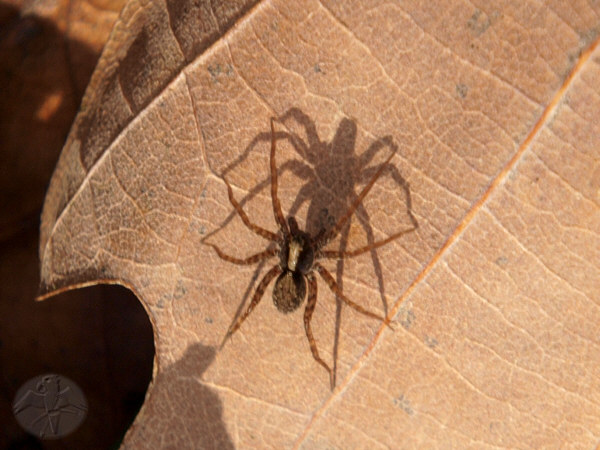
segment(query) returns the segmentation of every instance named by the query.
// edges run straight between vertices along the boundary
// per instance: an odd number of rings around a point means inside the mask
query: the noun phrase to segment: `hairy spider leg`
[[[275,248],[266,250],[255,254],[245,258],[236,258],[232,256],[228,255],[221,251],[219,247],[214,244],[210,243],[205,243],[214,249],[220,258],[226,261],[239,265],[251,265],[257,262],[267,259],[276,255],[279,250]]]
[[[243,222],[249,229],[258,235],[268,240],[279,241],[277,234],[271,232],[251,222],[241,206],[236,200],[233,195],[233,192],[231,187],[227,180],[223,176],[223,179],[227,187],[228,191],[228,195],[230,202],[233,206]]]
[[[353,257],[374,249],[378,248],[396,239],[401,236],[410,232],[414,231],[417,227],[416,226],[396,233],[381,241],[375,242],[366,246],[353,250],[348,251],[326,250],[320,252],[320,255],[325,258],[332,259],[342,259],[348,257]]]
[[[317,347],[311,328],[310,324],[317,300],[317,283],[314,275],[311,273],[306,276],[308,280],[308,298],[304,313],[304,322],[306,334],[313,357],[316,361],[328,371],[330,379],[330,386],[333,391],[335,384],[335,378],[333,370],[330,368],[320,356]]]
[[[390,156],[381,165],[375,174],[364,188],[343,217],[341,217],[334,227],[327,232],[323,233],[320,233],[318,238],[315,242],[317,248],[324,246],[327,242],[336,236],[342,228],[346,222],[354,213],[356,209],[370,190],[394,155],[395,155],[395,151],[390,154]]]
[[[271,117],[270,123],[271,127],[271,142],[270,161],[271,183],[271,193],[274,215],[279,227],[286,236],[289,235],[289,229],[284,217],[279,199],[277,193],[278,188],[277,173],[276,161],[275,159],[276,143],[274,127],[274,122],[275,118]]]
[[[388,169],[395,181],[402,186],[406,196],[406,208],[412,227],[408,229],[396,233],[380,243],[375,243],[369,244],[375,246],[372,248],[377,248],[405,234],[413,231],[418,228],[418,223],[412,212],[412,203],[409,185],[399,173],[395,166],[387,165],[384,169]],[[361,253],[360,250],[367,251],[368,247],[366,246],[361,249],[345,252],[342,256],[340,253],[339,257],[347,256],[350,257],[355,256]],[[377,172],[380,167],[373,167],[365,171],[365,174]]]
[[[275,265],[266,273],[258,285],[248,307],[244,313],[240,316],[237,319],[230,327],[222,342],[220,347],[222,348],[228,338],[239,329],[242,324],[261,300],[266,289],[269,284],[274,278],[282,273],[282,269],[277,265]]]
[[[398,172],[395,166],[386,165],[384,169],[389,169],[393,178],[402,186],[406,196],[406,205],[409,218],[413,226],[409,228],[396,233],[381,241],[372,243],[358,249],[346,251],[336,251],[330,250],[322,251],[320,255],[325,258],[332,259],[342,259],[348,257],[353,257],[374,249],[378,248],[398,238],[405,234],[412,232],[418,228],[418,223],[412,213],[412,203],[410,193],[409,185]],[[383,146],[386,145],[395,152],[398,149],[389,136],[385,136],[372,145],[365,153],[366,155],[365,159],[361,158],[361,166],[366,165],[373,157],[377,150]],[[382,166],[365,169],[365,174],[377,172]]]
[[[320,263],[315,263],[314,266],[317,271],[330,288],[332,292],[342,300],[349,306],[360,313],[369,317],[380,320],[388,326],[393,329],[390,320],[368,310],[349,299],[345,296],[330,273]]]

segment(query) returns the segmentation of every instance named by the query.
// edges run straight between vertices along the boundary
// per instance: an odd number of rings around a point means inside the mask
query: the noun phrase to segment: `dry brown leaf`
[[[593,446],[600,438],[600,227],[600,94],[599,5],[510,3],[498,8],[459,3],[446,7],[368,2],[274,2],[213,7],[184,3],[132,2],[126,7],[99,64],[52,181],[44,209],[41,246],[42,294],[101,281],[120,282],[135,291],[153,320],[156,345],[155,376],[145,405],[125,440],[125,446],[351,447],[446,446]],[[313,327],[325,360],[336,353],[338,387],[331,394],[324,370],[312,360],[304,334],[301,311],[283,317],[272,305],[269,294],[224,349],[215,351],[233,318],[268,266],[241,268],[222,261],[201,241],[207,234],[226,251],[247,255],[265,247],[233,215],[220,174],[224,171],[251,218],[273,231],[268,185],[268,119],[287,114],[279,130],[296,131],[310,144],[300,153],[282,139],[278,156],[282,172],[280,194],[285,212],[294,209],[310,229],[318,218],[338,217],[348,200],[342,194],[360,190],[369,168],[353,165],[377,139],[390,135],[401,149],[392,161],[397,174],[409,182],[419,230],[365,256],[333,267],[349,298],[380,312],[385,304],[402,326],[393,332],[344,308],[336,312],[334,298],[321,283]],[[407,217],[405,198],[391,169],[368,197],[362,215],[339,245],[355,246],[393,232]],[[301,123],[315,126],[313,140]],[[375,165],[387,150],[375,150]]]

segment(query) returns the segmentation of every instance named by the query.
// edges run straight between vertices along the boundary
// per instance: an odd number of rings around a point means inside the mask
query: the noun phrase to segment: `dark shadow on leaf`
[[[190,447],[202,449],[233,449],[234,447],[223,422],[221,401],[216,393],[202,383],[201,376],[214,360],[215,348],[195,344],[188,347],[183,357],[172,365],[160,371],[154,382],[158,389],[149,396],[144,405],[144,415],[151,417],[159,417],[164,414],[164,410],[170,411],[170,420],[159,422],[148,420],[142,421],[138,428],[134,425],[130,431],[133,440],[128,442],[134,446],[144,447],[146,436],[162,436],[161,445],[165,448],[176,448],[181,446],[181,439],[185,439]],[[172,430],[177,430],[185,433],[185,437],[173,435]],[[176,440],[170,442],[170,435]]]

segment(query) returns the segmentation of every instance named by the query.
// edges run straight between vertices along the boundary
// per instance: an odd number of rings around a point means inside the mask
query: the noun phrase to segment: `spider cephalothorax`
[[[339,287],[334,278],[324,266],[318,262],[322,259],[340,259],[356,256],[380,247],[417,228],[417,224],[413,221],[413,227],[396,233],[385,239],[351,251],[324,250],[324,246],[337,236],[384,170],[395,153],[395,147],[384,163],[380,165],[368,183],[352,203],[348,210],[330,230],[321,230],[315,237],[300,229],[294,216],[285,220],[277,194],[278,185],[275,158],[275,145],[274,119],[271,118],[271,150],[270,154],[271,196],[274,216],[279,229],[279,233],[274,233],[251,222],[242,208],[233,196],[233,191],[227,180],[223,178],[227,187],[229,200],[245,225],[256,234],[276,244],[263,251],[242,259],[225,254],[216,245],[208,243],[217,253],[221,259],[240,265],[248,265],[274,257],[279,256],[279,263],[273,266],[261,279],[247,308],[231,325],[223,341],[235,333],[261,300],[265,290],[272,280],[277,277],[273,290],[273,301],[278,310],[283,313],[289,313],[296,310],[307,299],[304,315],[305,331],[314,359],[328,371],[332,390],[335,384],[334,372],[319,355],[316,343],[310,325],[317,298],[317,284],[315,272],[319,274],[334,294],[346,304],[361,314],[380,320],[389,326],[389,320],[364,308],[346,297]]]
[[[277,279],[273,291],[273,301],[278,310],[284,313],[292,312],[298,308],[304,300],[306,295],[306,282],[305,277],[312,269],[315,257],[315,250],[312,238],[306,233],[300,230],[294,217],[288,217],[289,234],[283,236],[283,243],[280,250],[280,267],[282,272]]]

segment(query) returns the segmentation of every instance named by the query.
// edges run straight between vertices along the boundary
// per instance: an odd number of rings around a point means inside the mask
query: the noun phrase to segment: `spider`
[[[278,168],[279,175],[288,170],[304,182],[287,214],[294,217],[302,205],[309,200],[306,221],[307,227],[306,232],[317,231],[322,227],[332,227],[335,222],[334,217],[341,213],[335,209],[342,205],[349,205],[356,198],[355,185],[368,181],[379,168],[379,165],[368,166],[375,156],[386,147],[393,152],[397,149],[392,137],[388,135],[375,140],[361,155],[355,154],[357,131],[356,122],[348,118],[342,119],[331,142],[321,140],[319,136],[314,122],[303,111],[293,106],[276,121],[284,123],[290,118],[305,131],[305,139],[293,131],[279,131],[275,133],[275,140],[287,139],[300,158],[287,161]],[[404,194],[406,205],[406,213],[414,231],[419,227],[417,221],[412,213],[410,187],[394,165],[388,164],[381,176],[389,175]],[[368,245],[375,241],[373,229],[370,223],[370,216],[363,204],[359,204],[355,213],[358,224],[363,228]],[[370,253],[385,315],[388,309],[380,260],[373,248]],[[269,131],[257,135],[250,143],[239,157],[225,168],[223,176],[247,157],[257,143],[261,141],[270,141],[273,137]],[[271,183],[269,177],[256,186],[240,203],[242,205]],[[340,238],[337,246],[339,250],[346,250],[350,228],[346,225],[340,232]],[[338,259],[335,276],[343,292],[343,281],[344,259]],[[336,306],[336,319],[340,319],[342,301],[337,301]],[[334,372],[338,337],[336,332],[334,348]],[[233,209],[226,220],[227,223],[238,214]],[[262,269],[264,261],[257,266],[257,272]]]
[[[237,265],[251,265],[277,256],[279,261],[266,273],[258,284],[249,304],[245,311],[235,319],[227,331],[221,346],[236,332],[260,302],[268,285],[276,278],[272,295],[275,306],[281,312],[287,314],[297,310],[307,297],[304,313],[305,331],[313,358],[328,372],[332,391],[335,386],[334,372],[320,356],[311,328],[311,321],[317,299],[317,279],[315,273],[319,275],[333,293],[347,305],[359,313],[382,322],[386,325],[392,327],[389,319],[368,310],[346,297],[331,274],[319,261],[323,259],[331,259],[336,260],[353,257],[378,248],[415,229],[413,228],[398,232],[382,240],[354,250],[328,250],[323,248],[336,237],[359,206],[395,154],[395,149],[380,166],[368,183],[354,200],[345,214],[328,230],[322,229],[314,236],[300,229],[294,215],[285,219],[277,193],[278,189],[276,159],[275,118],[271,118],[270,182],[273,213],[278,227],[277,234],[265,229],[252,222],[234,197],[231,186],[224,176],[223,179],[227,187],[229,200],[245,226],[259,236],[275,244],[265,250],[245,258],[237,258],[224,253],[218,246],[211,243],[205,243],[212,247],[221,259]]]

